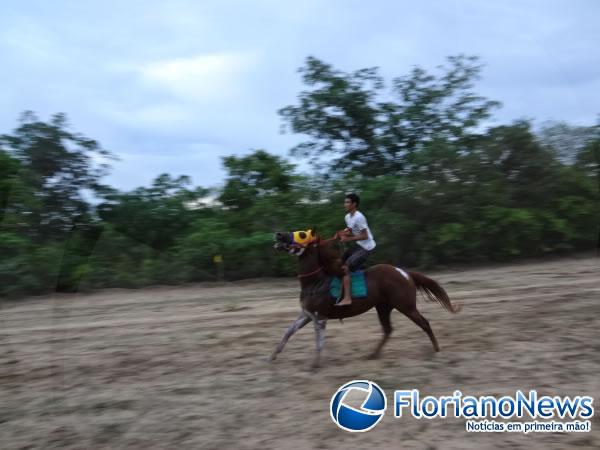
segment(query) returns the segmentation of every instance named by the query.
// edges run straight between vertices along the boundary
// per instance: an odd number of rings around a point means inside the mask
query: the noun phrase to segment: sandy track
[[[329,399],[339,385],[356,377],[376,381],[386,390],[417,388],[428,394],[450,394],[457,388],[472,395],[514,395],[515,389],[537,389],[541,394],[562,395],[588,394],[600,399],[600,260],[592,257],[473,270],[431,273],[465,309],[458,315],[450,315],[436,304],[420,301],[420,310],[429,319],[443,350],[435,355],[425,334],[401,314],[393,312],[394,333],[378,362],[363,360],[381,336],[375,311],[353,319],[329,322],[322,369],[316,373],[307,369],[315,344],[310,325],[294,337],[276,362],[269,364],[264,360],[298,311],[296,280],[281,280],[134,290],[110,290],[84,295],[61,295],[2,303],[0,338],[0,448],[12,448],[368,448],[553,448],[600,448],[600,420],[596,414],[589,434],[466,434],[463,419],[432,420],[398,419],[388,416],[371,432],[357,436],[338,430],[328,417]]]

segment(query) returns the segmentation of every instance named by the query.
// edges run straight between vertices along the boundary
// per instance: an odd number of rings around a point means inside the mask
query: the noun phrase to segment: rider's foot
[[[336,303],[336,306],[343,306],[350,305],[352,303],[352,299],[350,298],[344,298],[343,300],[338,303]]]

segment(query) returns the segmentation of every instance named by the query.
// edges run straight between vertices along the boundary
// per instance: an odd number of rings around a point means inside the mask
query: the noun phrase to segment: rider
[[[361,200],[358,195],[354,193],[350,193],[345,196],[344,207],[347,213],[345,216],[346,228],[336,234],[342,242],[355,242],[352,246],[346,250],[342,258],[344,262],[343,290],[344,294],[343,300],[336,305],[349,305],[352,303],[351,296],[351,287],[350,272],[358,269],[362,267],[366,261],[369,254],[374,249],[376,245],[369,227],[365,216],[357,209]]]

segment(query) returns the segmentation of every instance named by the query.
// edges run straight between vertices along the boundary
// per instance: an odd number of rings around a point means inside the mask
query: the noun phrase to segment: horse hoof
[[[277,357],[276,356],[275,354],[272,354],[266,358],[267,363],[268,362],[272,362],[275,361]]]
[[[380,353],[370,353],[372,354],[367,355],[365,359],[370,360],[375,360],[380,358]]]

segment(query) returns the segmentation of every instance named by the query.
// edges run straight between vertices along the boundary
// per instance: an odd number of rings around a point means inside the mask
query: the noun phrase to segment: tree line
[[[160,174],[149,186],[123,192],[103,182],[115,157],[98,142],[72,130],[64,114],[55,114],[46,122],[31,112],[23,113],[14,131],[0,136],[0,296],[11,296],[106,287],[138,287],[157,284],[215,280],[219,275],[214,257],[219,255],[225,279],[293,275],[294,260],[271,250],[273,231],[315,227],[326,236],[343,227],[343,196],[350,191],[359,193],[378,245],[371,263],[386,262],[404,266],[429,266],[454,263],[499,261],[592,249],[599,240],[600,125],[578,126],[556,121],[535,129],[529,120],[496,126],[486,126],[500,104],[477,94],[474,89],[482,68],[477,58],[458,55],[450,58],[435,74],[418,67],[386,83],[375,67],[347,73],[311,56],[299,70],[305,86],[296,103],[279,110],[285,128],[306,138],[285,157],[262,150],[222,159],[227,175],[222,187],[193,186],[189,177]],[[300,163],[311,166],[311,172],[297,170]]]

